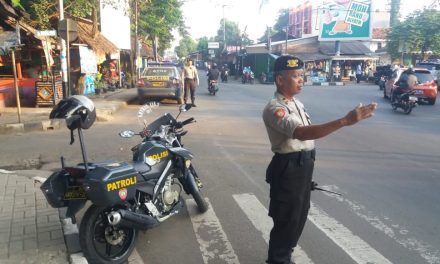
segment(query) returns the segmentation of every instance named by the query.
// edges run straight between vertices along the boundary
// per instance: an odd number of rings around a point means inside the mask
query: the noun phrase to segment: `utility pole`
[[[138,78],[138,72],[137,68],[138,60],[137,58],[138,54],[138,45],[139,47],[138,40],[138,0],[135,0],[135,41],[134,58],[135,62],[132,69],[132,76],[136,78],[131,78],[134,79],[135,83],[133,84],[132,82],[132,86],[135,86],[133,85],[137,84]],[[137,74],[134,74],[135,73]]]
[[[397,24],[399,18],[400,2],[402,1],[398,0],[391,0],[390,20],[390,26],[391,28]]]
[[[223,51],[227,50],[226,49],[226,45],[225,30],[225,20],[224,9],[226,5],[224,4],[222,5],[223,19],[223,41],[224,45],[223,43],[224,46]]]
[[[61,64],[62,77],[63,85],[63,96],[67,98],[69,91],[69,84],[68,79],[69,81],[68,70],[67,62],[66,49],[66,42],[63,38],[59,38],[61,39],[61,52],[60,56]],[[59,11],[60,15],[59,16],[59,21],[64,20],[64,9],[63,0],[59,0]],[[68,31],[67,34],[68,36]]]
[[[285,46],[285,54],[288,54],[287,50],[288,46],[288,37],[289,33],[288,32],[289,27],[288,24],[285,28],[286,33]]]

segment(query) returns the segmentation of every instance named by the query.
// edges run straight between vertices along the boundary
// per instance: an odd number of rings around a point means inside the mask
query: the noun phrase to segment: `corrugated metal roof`
[[[361,42],[356,41],[346,42],[341,41],[340,44],[341,44],[340,51],[341,56],[344,55],[367,55],[372,53],[372,51],[368,48]],[[335,55],[335,42],[320,42],[319,44],[319,48],[320,52],[326,55]]]

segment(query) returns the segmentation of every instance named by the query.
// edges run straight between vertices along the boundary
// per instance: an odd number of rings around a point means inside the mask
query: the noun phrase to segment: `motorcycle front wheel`
[[[410,114],[412,110],[413,107],[410,105],[408,105],[404,107],[404,113],[406,114]]]
[[[190,169],[190,176],[195,182],[195,187],[192,191],[191,195],[192,195],[197,205],[199,212],[202,213],[206,212],[208,209],[208,205],[204,199],[201,193],[200,188],[201,183],[193,166],[191,164]]]
[[[131,228],[121,228],[112,226],[108,223],[107,214],[111,212],[112,208],[99,207],[93,204],[87,211],[84,216],[81,223],[79,232],[80,244],[84,254],[89,263],[103,263],[108,264],[112,263],[118,264],[126,262],[134,249],[137,236],[137,229]]]

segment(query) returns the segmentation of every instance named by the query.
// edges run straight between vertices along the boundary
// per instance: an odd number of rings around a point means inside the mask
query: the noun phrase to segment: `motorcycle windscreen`
[[[148,125],[147,128],[149,130],[153,133],[158,130],[159,130],[160,126],[165,125],[171,125],[176,123],[176,121],[172,115],[168,113],[166,113],[166,114],[160,117]]]

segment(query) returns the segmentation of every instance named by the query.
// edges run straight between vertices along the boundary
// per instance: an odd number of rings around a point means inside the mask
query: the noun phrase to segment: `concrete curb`
[[[308,82],[310,83],[305,83],[305,85],[312,86],[343,86],[346,84],[343,82],[314,82],[312,83]]]
[[[64,236],[64,240],[66,245],[67,252],[69,259],[69,263],[74,264],[86,264],[88,263],[87,259],[83,255],[79,240],[79,230],[77,224],[72,223],[72,219],[67,217],[66,218],[66,214],[67,208],[63,207],[58,210]]]

